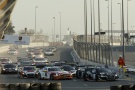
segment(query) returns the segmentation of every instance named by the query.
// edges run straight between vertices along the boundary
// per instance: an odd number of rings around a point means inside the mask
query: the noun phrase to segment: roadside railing
[[[99,63],[101,64],[105,64],[111,66],[115,65],[114,64],[112,58],[112,52],[111,48],[112,49],[110,45],[107,43],[102,43],[98,44],[100,43],[96,43],[86,42],[88,43],[84,42],[78,41],[74,39],[73,42],[73,47],[75,51],[81,59],[87,60],[93,62]]]

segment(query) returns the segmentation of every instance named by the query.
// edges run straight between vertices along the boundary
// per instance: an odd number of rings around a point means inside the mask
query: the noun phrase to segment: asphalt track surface
[[[89,81],[87,82],[81,79],[78,79],[74,78],[71,80],[39,80],[36,78],[25,78],[21,79],[17,77],[17,74],[0,74],[0,83],[37,83],[54,82],[61,82],[62,84],[62,90],[110,90],[110,86],[117,85],[123,85],[134,84],[135,82],[135,76],[130,74],[128,78],[120,79],[117,81],[101,81],[97,82],[93,81]],[[47,56],[47,57],[51,63],[51,61],[54,61],[59,60],[63,61],[67,61],[72,62],[73,60],[73,59],[70,53],[71,53],[72,49],[72,47],[64,46],[66,47],[58,47],[58,49],[54,56]],[[14,62],[16,61],[16,57],[21,56],[21,57],[25,57],[26,55],[26,49],[20,49],[19,51],[19,55],[15,56],[11,55],[8,55],[7,52],[5,52],[1,54],[0,53],[0,57],[10,57]],[[44,48],[46,48],[45,46]]]

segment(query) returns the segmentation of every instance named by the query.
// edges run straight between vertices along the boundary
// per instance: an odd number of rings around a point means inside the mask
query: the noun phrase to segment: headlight
[[[118,76],[116,73],[115,76]]]
[[[100,73],[102,75],[106,73]]]
[[[54,74],[57,76],[58,76],[58,74]]]
[[[5,70],[5,68],[2,69]]]
[[[14,69],[17,71],[17,68]]]

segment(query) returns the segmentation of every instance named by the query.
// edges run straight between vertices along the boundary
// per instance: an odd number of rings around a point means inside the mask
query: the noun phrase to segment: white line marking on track
[[[34,79],[33,82],[35,82]]]
[[[84,86],[89,86],[85,84],[84,84]]]
[[[75,79],[73,79],[73,81],[78,81]]]

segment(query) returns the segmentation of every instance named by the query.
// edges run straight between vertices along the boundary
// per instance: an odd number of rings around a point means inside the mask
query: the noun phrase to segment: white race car
[[[25,67],[20,67],[18,70],[18,77],[21,78],[28,77],[26,78],[32,77],[36,77],[36,68],[33,66],[23,66]]]
[[[44,64],[48,64],[48,59],[46,58],[40,57],[36,57],[31,61],[32,63],[32,65]]]
[[[38,79],[49,79],[53,80],[66,79],[72,79],[73,77],[71,73],[70,72],[61,70],[60,67],[45,67],[41,70],[39,70],[38,77]]]
[[[54,52],[52,50],[48,49],[49,50],[44,50],[44,55],[50,56],[48,55],[54,55]]]
[[[17,55],[18,53],[19,52],[15,49],[10,49],[8,52],[8,54],[13,55]]]

